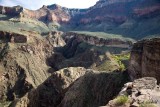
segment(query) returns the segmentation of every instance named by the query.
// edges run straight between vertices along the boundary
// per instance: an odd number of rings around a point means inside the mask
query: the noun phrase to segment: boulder
[[[148,107],[159,107],[160,105],[160,90],[158,85],[157,84],[157,80],[155,78],[151,77],[143,77],[145,78],[136,79],[135,81],[128,83],[125,84],[118,96],[114,99],[108,102],[107,107],[141,107],[139,106]],[[124,96],[126,99],[126,101],[124,101]],[[118,98],[122,97],[121,98],[121,99]]]

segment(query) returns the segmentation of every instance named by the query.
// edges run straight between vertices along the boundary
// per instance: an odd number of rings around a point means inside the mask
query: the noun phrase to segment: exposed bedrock
[[[35,88],[38,86],[48,78],[51,74],[51,72],[48,72],[52,69],[51,68],[48,64],[49,63],[47,59],[54,54],[54,47],[59,46],[65,45],[64,42],[58,43],[60,41],[56,41],[57,39],[61,37],[61,36],[58,37],[53,35],[49,37],[42,37],[41,35],[37,34],[29,34],[24,35],[12,33],[5,32],[1,32],[1,36],[0,40],[3,42],[0,45],[0,51],[1,49],[0,56],[0,99],[1,101],[6,100],[11,101],[15,99],[15,98],[19,98],[23,96],[29,91],[33,88]],[[13,41],[9,41],[12,40],[12,37],[14,37]],[[52,43],[48,42],[52,40]],[[60,39],[58,40],[62,40],[64,39]],[[51,70],[54,71],[54,69]]]
[[[160,80],[160,50],[160,40],[159,38],[155,38],[153,39],[143,40],[136,43],[135,44],[133,47],[132,52],[131,50],[131,55],[129,69],[129,73],[132,79],[134,79],[144,77],[155,77],[157,80],[159,84]]]

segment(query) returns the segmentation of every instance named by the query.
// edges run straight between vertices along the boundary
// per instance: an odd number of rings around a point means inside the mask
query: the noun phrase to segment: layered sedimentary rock
[[[71,32],[64,34],[63,38],[60,36],[64,33],[53,31],[52,27],[63,31],[74,30],[104,31],[114,35],[119,35],[128,36],[133,35],[134,38],[142,38],[142,35],[159,34],[159,25],[158,23],[160,15],[160,2],[157,0],[124,0],[120,1],[116,0],[101,0],[94,6],[87,9],[68,9],[55,4],[56,5],[44,6],[37,10],[29,10],[22,7],[21,6],[9,7],[0,6],[0,15],[1,29],[7,32],[0,31],[0,104],[6,101],[12,102],[9,106],[25,107],[23,106],[39,107],[43,106],[47,107],[51,106],[68,107],[83,107],[87,106],[92,107],[103,106],[107,104],[109,100],[114,98],[119,92],[124,83],[128,80],[128,75],[123,72],[119,72],[121,63],[118,59],[114,59],[110,53],[106,53],[106,50],[114,53],[112,50],[116,51],[120,48],[128,49],[133,43],[132,41],[125,39],[126,40],[114,38],[110,39],[101,38],[91,35],[79,34]],[[159,50],[160,39],[152,39],[138,42],[133,47],[131,54],[129,73],[132,79],[135,79],[147,76],[153,76],[160,82],[159,75],[160,77],[159,68]],[[160,96],[153,95],[156,93],[159,94],[156,90],[158,90],[155,79],[148,78],[137,80],[125,87],[123,92],[129,94],[128,91],[132,91],[131,95],[136,96],[136,98],[131,98],[137,103],[137,99],[143,102],[143,95],[145,95],[147,100],[151,96],[159,102],[156,98]],[[89,70],[85,68],[99,69],[100,66],[100,71]],[[139,90],[143,86],[144,90]],[[138,85],[136,88],[131,86]],[[115,48],[108,49],[111,47],[117,47]],[[116,53],[123,52],[121,50]],[[133,105],[133,103],[129,103],[129,105]],[[146,91],[150,93],[149,96]]]
[[[23,35],[14,33],[2,32],[1,31],[1,36],[0,40],[2,41],[1,45],[0,60],[1,69],[0,82],[0,99],[1,101],[6,100],[11,101],[15,99],[15,98],[19,98],[26,94],[31,89],[36,87],[46,80],[51,74],[50,75],[49,69],[52,68],[48,65],[49,61],[48,58],[50,58],[54,53],[54,45],[59,46],[57,45],[61,46],[64,42],[63,40],[62,43],[55,42],[49,43],[49,41],[47,40],[54,41],[55,39],[56,38],[60,38],[60,36],[58,37],[52,38],[55,36],[48,37],[48,39],[39,35],[39,34],[30,33],[30,34]],[[12,42],[12,37],[14,37],[13,41]],[[22,40],[27,40],[28,41],[24,41]],[[54,70],[55,69],[51,70],[54,71]]]
[[[21,16],[30,18],[34,18],[40,20],[44,22],[50,22],[54,21],[57,22],[64,23],[68,22],[71,18],[70,14],[66,12],[67,11],[60,6],[55,4],[55,5],[47,7],[48,6],[43,6],[43,7],[35,11],[26,9],[23,9],[25,10],[21,12]]]
[[[99,37],[100,35],[101,37],[101,33],[98,37],[98,35],[96,36],[89,35],[85,34],[80,34],[72,32],[69,32],[65,34],[64,37],[66,41],[72,40],[74,39],[78,41],[76,42],[85,42],[92,45],[99,46],[106,46],[117,47],[128,48],[133,44],[134,40],[128,40],[124,38],[123,39],[117,38],[113,38],[115,37],[111,38],[107,38],[103,37],[105,38]]]
[[[136,0],[122,0],[124,1],[113,0],[107,1],[109,0],[99,0],[95,5],[87,9],[71,9],[63,7],[60,6],[56,4],[47,6],[44,5],[43,7],[37,10],[29,10],[24,8],[20,6],[10,7],[0,6],[0,13],[2,14],[11,15],[13,16],[20,15],[24,17],[34,18],[48,22],[48,21],[67,22],[74,20],[75,22],[78,18],[78,21],[83,23],[88,23],[94,21],[104,21],[108,20],[119,23],[126,21],[131,13],[132,11],[132,14],[138,17],[142,17],[146,15],[148,15],[148,17],[154,13],[158,13],[159,15],[160,4],[158,0],[153,1],[149,0],[140,1]],[[146,2],[150,3],[150,5],[145,5]],[[133,7],[126,7],[130,4]],[[115,7],[117,8],[112,8],[110,7]],[[103,14],[103,13],[107,13],[108,14]],[[102,10],[104,11],[99,11]]]
[[[143,40],[136,43],[135,44],[133,47],[132,52],[131,50],[131,55],[129,68],[129,72],[132,79],[134,79],[148,76],[150,77],[154,77],[158,80],[158,84],[160,81],[160,77],[159,79],[160,73],[160,57],[159,52],[160,54],[160,48],[159,43],[160,45],[160,40],[159,38],[155,38],[153,39]]]
[[[159,10],[160,8],[160,2],[157,0],[140,0],[142,1],[136,0],[120,0],[122,1],[116,0],[99,0],[95,5],[91,7],[83,14],[81,15],[84,16],[80,18],[80,22],[83,23],[84,21],[85,25],[87,22],[88,24],[92,22],[97,22],[95,23],[104,22],[110,22],[118,24],[120,24],[128,20],[130,19],[128,18],[143,18],[152,18],[152,17],[160,14]]]
[[[67,33],[63,35],[64,41],[65,39],[66,45],[59,51],[63,54],[55,54],[57,55],[52,57],[58,57],[56,58],[60,61],[56,62],[52,62],[52,64],[51,65],[58,69],[64,68],[69,66],[76,67],[80,67],[78,66],[84,67],[88,69],[101,70],[112,71],[120,69],[120,65],[118,63],[113,57],[110,53],[114,54],[115,53],[119,54],[123,51],[128,49],[133,43],[133,41],[131,40],[125,40],[117,38],[116,39],[112,38],[108,38],[108,39],[92,36],[87,35],[83,34],[73,33]],[[98,69],[101,68],[103,69]]]
[[[14,33],[2,31],[0,31],[0,38],[1,42],[5,42],[18,43],[27,43],[28,40],[29,42],[29,37],[26,36],[21,34]]]
[[[19,6],[10,7],[0,6],[0,14],[5,14],[11,16],[16,16],[20,14],[20,12],[24,11],[23,10],[23,7]]]

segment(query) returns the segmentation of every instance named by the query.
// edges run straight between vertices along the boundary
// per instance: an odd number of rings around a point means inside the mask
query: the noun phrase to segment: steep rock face
[[[57,69],[68,67],[68,66],[79,67],[79,66],[84,67],[88,69],[92,69],[102,71],[110,72],[118,70],[122,69],[121,68],[121,66],[119,64],[108,51],[108,54],[107,52],[105,53],[101,53],[100,51],[92,49],[88,49],[86,50],[81,53],[74,53],[76,54],[72,57],[71,58],[62,60],[57,63],[55,63],[56,68],[59,68]]]
[[[11,105],[14,107],[14,106],[19,107],[20,105],[32,107],[42,107],[40,106],[49,107],[55,107],[60,103],[63,98],[65,93],[68,89],[71,84],[80,77],[90,72],[94,72],[95,71],[85,69],[81,67],[68,67],[70,68],[65,68],[55,72],[46,80],[40,85],[35,89],[28,93],[27,95],[20,99],[15,100],[13,104]]]
[[[21,97],[31,89],[36,87],[46,80],[50,75],[48,71],[50,68],[47,63],[47,58],[49,58],[53,53],[54,55],[54,45],[49,43],[48,40],[43,37],[39,35],[34,34],[30,33],[32,34],[25,35],[28,39],[27,43],[19,43],[7,41],[1,43],[0,62],[1,67],[2,69],[0,77],[0,100],[7,100],[11,101],[15,99],[15,98],[19,98]],[[15,36],[15,39],[17,34],[11,33],[11,35]],[[2,40],[4,40],[4,38],[0,38]],[[7,34],[9,33],[5,33],[3,34]],[[19,39],[20,35],[18,35]],[[5,38],[9,39],[6,37],[5,37]]]
[[[160,73],[160,69],[159,71],[160,64],[159,66],[160,62],[159,60],[160,56],[159,57],[160,50],[159,52],[160,48],[159,46],[160,42],[160,39],[158,38],[154,38],[156,39],[145,40],[137,42],[133,47],[132,51],[131,52],[130,64],[129,68],[129,72],[132,79],[134,79],[148,76],[150,77],[154,77],[158,80],[158,84],[160,81],[160,77],[159,79]]]
[[[43,7],[37,10],[32,10],[24,9],[24,8],[20,6],[10,7],[0,6],[0,12],[1,14],[12,15],[14,16],[19,15],[31,18],[34,18],[42,20],[46,22],[50,21],[63,22],[69,22],[69,21],[73,22],[72,19],[75,21],[87,23],[94,21],[99,21],[104,22],[102,21],[108,20],[119,23],[121,23],[125,21],[131,16],[135,16],[140,17],[145,15],[149,16],[148,17],[154,13],[158,13],[159,15],[160,3],[158,0],[134,0],[120,0],[122,1],[114,0],[99,0],[95,5],[87,9],[70,9],[63,7],[60,6],[56,4],[47,6],[43,6]],[[117,7],[113,9],[112,7]]]
[[[160,101],[159,96],[160,98],[160,93],[159,86],[157,84],[157,80],[155,78],[149,77],[145,77],[140,79],[135,80],[132,82],[126,83],[119,94],[118,97],[113,100],[109,101],[109,102],[106,107],[142,107],[140,106],[149,107],[159,107],[160,105]],[[125,102],[120,102],[119,98],[121,97],[121,101],[122,99],[122,98],[126,97],[127,98]]]
[[[15,16],[19,15],[22,10],[23,12],[23,7],[19,6],[10,7],[0,6],[0,14],[5,14],[11,16]]]
[[[66,45],[66,44],[62,37],[63,33],[64,32],[57,31],[59,32],[55,31],[53,32],[49,32],[48,36],[45,38],[47,39],[49,43],[53,45],[53,47],[58,47],[56,48],[61,47],[62,47]]]
[[[63,36],[63,37],[66,42],[66,45],[59,51],[63,54],[55,54],[57,55],[52,57],[57,57],[58,62],[53,62],[50,64],[58,70],[59,69],[65,68],[69,66],[76,67],[80,67],[78,66],[84,67],[88,69],[92,69],[97,70],[99,68],[102,70],[110,71],[114,71],[115,70],[120,69],[120,65],[118,63],[113,57],[110,53],[115,54],[119,54],[124,51],[122,50],[127,50],[133,43],[133,41],[131,40],[126,40],[115,38],[108,38],[108,39],[96,37],[97,36],[91,36],[83,34],[73,33],[69,32],[71,33],[65,33]]]
[[[14,17],[14,16],[18,16],[28,18],[32,18],[37,19],[44,22],[50,22],[55,21],[60,23],[63,22],[63,23],[67,22],[71,19],[71,15],[66,11],[67,9],[55,4],[55,5],[47,7],[48,6],[43,6],[43,7],[37,10],[32,10],[26,9],[20,6],[11,7],[1,6],[0,7],[0,14],[8,15]]]
[[[6,42],[19,43],[27,43],[27,42],[29,39],[30,38],[24,35],[20,34],[19,34],[8,32],[0,31],[1,38],[0,36],[1,43],[2,42]]]
[[[149,14],[153,12],[157,12],[158,11],[160,7],[159,4],[160,2],[157,0],[120,0],[122,1],[116,0],[99,0],[95,5],[91,7],[91,9],[95,9],[100,8],[105,9],[105,8],[109,10],[105,11],[105,12],[110,14],[108,15],[115,14],[113,15],[123,16],[132,17],[133,14],[134,16],[133,12],[134,13],[136,14],[134,15],[138,15],[138,13],[139,12],[139,13],[143,13],[144,11],[148,13]],[[111,8],[111,6],[120,6],[116,8],[115,9]],[[118,13],[116,15],[116,12],[120,12]],[[135,13],[136,9],[137,11],[137,14],[136,11]],[[138,10],[142,10],[141,11],[138,11]],[[108,11],[111,10],[113,11]],[[129,16],[130,14],[131,16]]]
[[[30,10],[26,9],[23,10],[23,12],[21,12],[21,16],[25,17],[34,18],[38,19],[44,22],[56,22],[63,23],[67,23],[72,20],[70,19],[75,16],[83,13],[83,12],[81,13],[81,10],[77,9],[70,9],[63,7],[60,6],[56,4],[53,5],[45,6],[44,6],[41,8],[35,11]]]
[[[93,6],[87,9],[71,9],[59,6],[60,5],[55,4],[47,6],[43,6],[43,7],[37,10],[31,10],[18,6],[12,7],[8,7],[0,6],[0,13],[3,15],[7,15],[8,19],[18,17],[26,19],[29,18],[38,20],[43,22],[47,25],[49,26],[51,25],[54,30],[57,29],[63,31],[75,31],[73,30],[79,31],[77,30],[86,31],[98,31],[105,32],[113,34],[118,34],[123,35],[128,37],[132,37],[136,39],[143,38],[143,37],[160,33],[159,24],[156,23],[159,21],[160,15],[160,2],[157,0],[120,0],[122,1],[114,0],[100,0]],[[6,18],[1,18],[5,19],[6,21]],[[145,30],[148,29],[150,30]]]
[[[16,99],[11,105],[11,107],[17,107],[26,106],[33,107],[37,106],[50,107],[95,107],[104,105],[118,93],[125,82],[128,81],[127,76],[127,74],[123,73],[110,73],[95,71],[89,69],[87,70],[83,68],[80,67],[76,68],[71,67],[69,68],[62,69],[54,73],[43,83],[20,99]]]
[[[118,24],[118,25],[123,23],[130,19],[141,18],[146,18],[144,17],[152,18],[153,15],[159,15],[160,3],[158,0],[124,0],[118,1],[120,0],[99,0],[94,6],[90,7],[86,13],[80,20],[80,22],[85,24],[94,23],[106,22],[106,24],[113,23],[111,24],[113,27],[114,23],[115,25]]]
[[[97,72],[93,73],[89,73],[80,78],[76,81],[74,83],[65,94],[65,96],[62,101],[60,105],[57,107],[93,107],[104,106],[109,100],[110,99],[115,96],[120,89],[122,84],[126,82],[127,79],[123,73],[110,73],[100,72]]]
[[[160,14],[159,10],[160,12],[160,4],[158,4],[151,6],[142,8],[134,9],[134,14],[135,14],[137,18],[144,18],[147,17],[145,18],[155,16],[159,14]]]
[[[96,37],[97,36],[92,36],[85,34],[81,34],[70,32],[68,34],[67,32],[64,36],[66,41],[69,40],[74,39],[78,41],[79,42],[84,42],[88,43],[92,45],[99,46],[107,46],[118,47],[129,48],[133,43],[133,41],[129,40],[124,40],[116,38],[109,39],[105,38],[102,38],[98,36]]]

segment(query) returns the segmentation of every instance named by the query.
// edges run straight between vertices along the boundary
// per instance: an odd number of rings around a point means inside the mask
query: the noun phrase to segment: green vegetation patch
[[[55,22],[50,22],[49,24],[48,22],[48,27],[51,31],[55,31],[59,29],[61,26],[59,23]]]
[[[106,59],[103,63],[96,67],[97,70],[100,71],[107,71],[111,72],[119,68],[118,64],[114,61],[107,60]]]
[[[128,54],[121,54],[115,55],[117,54],[112,54],[110,59],[105,60],[103,63],[98,66],[97,65],[97,70],[102,71],[112,71],[116,70],[121,71],[125,71],[127,67],[125,63],[123,62],[128,62],[130,57],[130,53],[126,53]]]
[[[119,106],[123,105],[128,102],[129,99],[128,96],[122,95],[124,96],[119,96],[115,99],[115,103],[118,107]]]
[[[104,56],[105,58],[105,53],[109,52],[110,53],[112,54],[108,56],[110,58],[107,58],[108,59],[102,61],[101,63],[97,65],[95,69],[101,71],[109,71],[109,72],[117,70],[122,71],[126,70],[127,66],[126,63],[128,63],[130,57],[130,53],[125,53],[121,54],[121,52],[126,51],[126,49],[117,47],[113,47],[101,46],[90,45],[90,44],[82,42],[78,47],[77,49],[77,53],[80,53],[85,51],[86,50],[92,50],[92,49],[97,51],[100,52],[100,56],[99,57],[103,57],[102,58],[99,59],[106,59],[104,58],[103,58]]]
[[[34,31],[39,33],[48,32],[49,32],[49,28],[43,23],[37,20],[29,19],[25,19],[11,18],[11,19],[4,21],[0,21],[0,30],[3,31],[8,31],[17,33],[21,34],[22,31]]]
[[[141,103],[139,107],[157,107],[154,103],[147,101],[142,103]]]
[[[127,70],[126,69],[126,67],[124,63],[123,64],[124,59],[126,61],[128,61],[130,57],[130,53],[126,53],[128,54],[122,54],[116,55],[112,55],[112,58],[118,63],[120,68],[118,69],[121,71]]]

